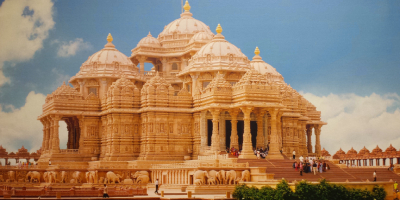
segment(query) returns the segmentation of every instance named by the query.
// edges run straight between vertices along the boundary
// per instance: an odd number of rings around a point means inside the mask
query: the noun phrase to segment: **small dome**
[[[203,32],[196,33],[191,39],[189,43],[198,42],[206,43],[210,42],[213,38],[214,35],[210,34],[206,32],[202,31]]]
[[[149,34],[147,36],[140,40],[138,44],[136,45],[139,46],[156,47],[161,47],[161,44],[160,43],[156,38],[152,37],[151,33],[149,31]]]
[[[138,73],[138,69],[126,55],[117,50],[112,42],[113,39],[110,33],[107,38],[108,43],[104,47],[104,48],[90,56],[82,65],[79,72],[75,76],[71,77],[69,82],[73,84],[77,79],[96,78],[103,77],[116,78],[120,78],[124,74],[129,79],[135,78],[136,79],[142,79]]]
[[[346,153],[349,154],[357,154],[357,151],[353,149],[353,147]]]
[[[369,155],[370,151],[364,146],[364,148],[359,151],[358,155],[363,155],[368,153]]]
[[[202,22],[192,17],[192,13],[190,13],[190,6],[187,0],[186,3],[184,7],[185,11],[185,12],[181,14],[181,18],[177,19],[165,26],[164,30],[160,33],[158,37],[161,41],[171,39],[179,39],[177,38],[169,38],[165,36],[170,36],[174,34],[174,33],[181,34],[194,34],[200,32],[206,32],[209,34],[213,34],[208,26]]]
[[[386,149],[385,153],[396,153],[396,148],[393,147],[391,143],[390,146]]]
[[[382,148],[381,150],[377,144],[377,147],[374,149],[373,149],[372,153],[376,154],[381,153],[382,153]]]
[[[250,65],[260,73],[268,76],[274,81],[283,81],[283,78],[281,74],[273,67],[269,64],[263,61],[261,56],[259,56],[260,51],[259,51],[258,47],[256,47],[255,54],[256,54],[253,58],[253,59],[250,63]]]
[[[326,151],[324,147],[321,151],[321,155],[324,156],[331,156],[327,150]]]
[[[129,58],[115,48],[114,44],[112,44],[112,39],[113,41],[111,34],[109,34],[107,38],[108,43],[105,45],[103,49],[95,53],[91,56],[82,64],[85,65],[94,63],[101,64],[112,64],[116,62],[120,64],[121,65],[133,65],[133,64]]]
[[[211,42],[204,45],[189,61],[189,66],[182,70],[179,76],[190,72],[211,71],[229,71],[233,70],[237,71],[246,72],[250,67],[248,58],[242,53],[240,49],[231,43],[225,40],[225,37],[221,34],[222,30],[221,26],[218,24],[217,31],[218,35],[215,35]]]

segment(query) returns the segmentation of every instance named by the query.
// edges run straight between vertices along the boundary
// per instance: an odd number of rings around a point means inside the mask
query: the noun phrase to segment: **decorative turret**
[[[382,153],[382,149],[380,149],[378,145],[377,145],[375,149],[373,149],[371,153],[376,154],[381,154]]]
[[[141,106],[144,107],[168,107],[170,102],[170,101],[174,95],[174,89],[169,82],[166,81],[163,77],[159,76],[159,75],[158,71],[155,76],[145,83],[145,84],[141,90]]]
[[[326,151],[324,147],[321,151],[321,155],[324,156],[331,156],[327,150]]]
[[[356,152],[358,151],[354,150],[353,146],[347,153],[347,155],[355,155],[358,153]]]
[[[370,152],[364,145],[364,148],[359,151],[358,155],[362,156],[366,154],[370,154]]]
[[[385,153],[388,154],[396,154],[397,151],[396,148],[393,147],[391,143],[390,146],[386,149]]]
[[[250,63],[251,67],[253,68],[262,74],[266,76],[267,80],[274,82],[283,83],[283,79],[284,80],[281,74],[277,72],[277,70],[273,67],[267,63],[262,60],[261,56],[259,56],[260,52],[259,48],[257,46],[254,52],[255,54],[255,55]]]
[[[140,94],[139,89],[135,86],[133,82],[128,79],[127,80],[124,76],[113,83],[112,84],[109,88],[107,92],[106,101],[106,105],[103,104],[103,110],[115,108],[127,109],[138,108],[140,107]]]

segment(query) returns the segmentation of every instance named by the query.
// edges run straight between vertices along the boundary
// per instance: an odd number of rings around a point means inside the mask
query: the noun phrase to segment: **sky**
[[[263,60],[276,68],[283,76],[286,82],[299,92],[322,112],[322,120],[328,123],[321,131],[321,145],[333,155],[340,147],[346,152],[353,147],[358,151],[365,146],[371,150],[377,145],[384,150],[392,143],[396,149],[400,149],[400,11],[400,1],[386,0],[379,1],[343,0],[332,1],[320,0],[243,1],[235,0],[228,1],[195,0],[189,1],[193,17],[207,24],[215,34],[216,25],[221,24],[225,39],[240,48],[251,61],[255,47],[259,47]],[[23,145],[31,151],[40,148],[42,140],[42,124],[36,119],[40,114],[46,96],[78,72],[82,63],[91,55],[104,47],[108,33],[112,34],[116,48],[128,56],[141,38],[145,37],[149,31],[156,37],[166,25],[178,18],[181,12],[181,0],[114,1],[96,0],[67,1],[35,0],[0,0],[0,144],[9,151],[15,151]],[[65,122],[60,124],[61,148],[65,148],[67,138]]]

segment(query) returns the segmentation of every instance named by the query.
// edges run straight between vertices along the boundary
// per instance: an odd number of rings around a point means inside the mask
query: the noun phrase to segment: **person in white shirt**
[[[295,158],[296,153],[294,149],[293,151],[293,161]]]
[[[156,188],[155,193],[158,194],[158,190],[159,184],[158,179],[156,179],[155,186]]]
[[[300,156],[299,160],[300,158],[300,162],[303,162],[304,160],[303,156]]]
[[[51,165],[51,160],[49,160],[49,165]]]
[[[376,171],[376,169],[373,173],[374,182],[376,182],[377,176]]]
[[[257,159],[260,159],[260,151],[257,151]]]

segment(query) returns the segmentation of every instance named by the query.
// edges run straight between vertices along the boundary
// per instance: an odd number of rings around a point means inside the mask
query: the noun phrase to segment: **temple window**
[[[178,70],[178,66],[177,63],[173,63],[172,66],[172,70]]]
[[[231,86],[233,86],[238,82],[232,81],[230,82]]]
[[[191,92],[191,85],[189,84],[187,84],[187,88],[189,93]]]
[[[93,87],[89,87],[91,88],[88,88],[88,94],[92,93],[96,95],[97,97],[97,88]]]
[[[208,85],[210,82],[203,82],[203,89],[205,89]]]

